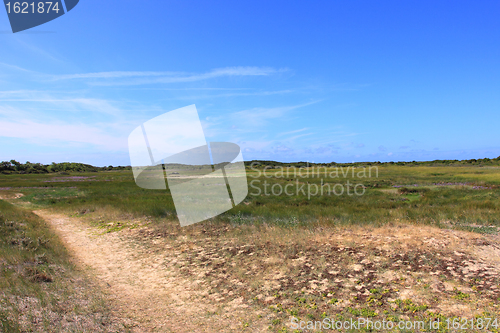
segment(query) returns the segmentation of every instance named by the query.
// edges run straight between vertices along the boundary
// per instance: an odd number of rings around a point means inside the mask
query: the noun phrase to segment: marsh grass
[[[320,169],[302,168],[300,174],[273,169],[248,169],[248,183],[254,182],[245,201],[214,220],[235,225],[243,224],[274,225],[286,228],[295,227],[309,227],[318,223],[329,225],[383,225],[391,221],[398,220],[413,223],[440,225],[447,220],[461,226],[474,224],[500,226],[500,168],[495,166],[486,167],[474,166],[388,166],[372,169],[372,177],[357,177],[362,168],[337,171],[338,176],[333,178],[335,168]],[[0,188],[10,188],[25,195],[21,200],[28,202],[35,207],[52,208],[72,214],[87,210],[100,212],[93,215],[110,216],[107,220],[137,218],[149,216],[155,219],[176,219],[175,207],[169,191],[143,189],[137,186],[130,171],[125,170],[83,174],[79,172],[78,176],[91,177],[92,181],[79,181],[51,182],[53,175],[0,175]],[[361,184],[364,188],[364,195],[336,195],[326,190],[323,195],[309,196],[297,191],[297,187],[304,185],[323,187],[336,184],[346,185],[348,181],[352,184]],[[271,187],[276,184],[280,186],[290,185],[289,190],[295,195],[265,195],[264,181]],[[256,187],[262,191],[258,196]]]

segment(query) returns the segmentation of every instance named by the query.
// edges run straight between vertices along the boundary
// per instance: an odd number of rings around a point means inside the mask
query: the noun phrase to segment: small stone
[[[273,297],[267,297],[264,299],[264,303],[268,304],[273,302],[275,298]]]

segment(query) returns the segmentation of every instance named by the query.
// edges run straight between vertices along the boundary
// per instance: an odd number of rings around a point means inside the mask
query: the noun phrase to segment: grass
[[[282,331],[290,316],[318,320],[332,314],[345,319],[360,316],[372,318],[392,318],[396,321],[406,317],[428,320],[437,316],[436,307],[444,307],[448,299],[473,309],[488,309],[482,302],[493,302],[485,284],[464,275],[460,269],[465,258],[457,255],[465,241],[445,242],[431,226],[467,231],[487,236],[499,234],[500,226],[500,166],[406,166],[384,165],[372,170],[372,177],[362,177],[363,169],[324,169],[304,168],[299,175],[288,170],[248,168],[248,183],[254,181],[244,202],[215,218],[184,228],[179,227],[170,191],[140,189],[135,183],[131,171],[110,171],[77,175],[92,178],[78,181],[51,182],[58,175],[0,175],[0,188],[9,188],[0,193],[25,194],[18,201],[30,208],[50,208],[87,221],[102,233],[133,229],[137,237],[149,243],[151,239],[166,241],[157,245],[174,244],[182,253],[174,266],[164,269],[173,269],[189,276],[197,276],[202,271],[207,287],[207,299],[229,301],[239,296],[273,312],[273,317],[268,320],[272,331]],[[57,241],[36,243],[39,236],[29,236],[32,242],[20,240],[20,245],[40,247],[34,255],[46,254],[50,264],[37,266],[37,271],[26,271],[27,276],[39,276],[30,283],[36,286],[53,286],[58,280],[58,271],[50,267],[66,266],[56,261],[67,256],[62,249],[52,256],[43,246],[61,246]],[[345,187],[348,183],[362,185],[364,195],[336,195],[331,188],[337,184]],[[295,195],[265,195],[274,186],[287,186]],[[301,186],[324,189],[323,195],[309,195],[299,192]],[[435,291],[451,281],[459,288],[452,291]],[[490,276],[485,282],[492,286],[500,283],[499,276]],[[415,295],[401,295],[409,289],[415,289]],[[17,323],[12,319],[1,319],[11,326]],[[435,248],[429,245],[422,240],[438,242]],[[14,211],[14,207],[6,206],[0,210]],[[251,324],[244,322],[243,327],[251,330]],[[28,278],[23,275],[17,276],[12,280]],[[237,285],[227,282],[236,280],[242,283]],[[56,294],[61,292],[56,288],[50,292]],[[0,318],[9,318],[5,311]],[[477,236],[471,236],[471,245]]]
[[[59,332],[65,331],[100,332],[116,326],[109,316],[109,312],[99,291],[82,272],[78,271],[70,261],[66,249],[41,218],[28,211],[1,200],[0,202],[0,332],[26,332],[30,331]]]
[[[412,223],[439,225],[446,223],[462,229],[470,225],[500,227],[500,167],[463,166],[459,167],[388,166],[370,167],[372,177],[368,177],[368,168],[345,169],[331,168],[326,169],[310,168],[300,169],[300,175],[296,169],[256,169],[248,169],[249,194],[243,203],[214,219],[220,222],[234,224],[274,224],[286,227],[294,226],[305,227],[317,224],[334,225],[362,224],[367,225],[380,225],[397,220]],[[23,201],[30,203],[31,207],[49,207],[67,211],[71,214],[86,210],[98,211],[102,214],[128,214],[136,217],[145,216],[175,219],[175,208],[169,191],[141,189],[137,186],[130,170],[81,174],[77,175],[92,177],[85,181],[50,182],[54,175],[0,175],[0,188],[11,187],[10,191],[24,193]],[[363,195],[334,194],[333,186],[346,186],[348,182],[363,185]],[[272,195],[271,187],[287,186],[292,195]],[[324,189],[323,194],[309,196],[299,190],[310,188],[313,193],[316,187]],[[477,229],[473,231],[492,233],[494,229]]]

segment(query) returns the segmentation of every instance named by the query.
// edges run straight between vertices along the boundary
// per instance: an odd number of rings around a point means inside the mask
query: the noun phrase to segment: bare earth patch
[[[134,228],[109,229],[117,232],[105,232],[84,220],[92,219],[92,213],[78,218],[36,211],[54,227],[81,265],[91,267],[119,316],[133,332],[175,332],[292,331],[291,318],[295,317],[301,320],[321,320],[326,317],[343,319],[360,317],[391,320],[433,320],[454,317],[475,317],[498,318],[500,293],[500,241],[498,236],[398,223],[378,228],[348,227],[320,227],[311,230],[278,228],[270,226],[231,226],[207,222],[182,229],[172,220],[161,224],[134,224]]]
[[[0,200],[11,200],[18,199],[24,196],[25,195],[21,193],[5,192],[0,192]]]
[[[467,317],[499,318],[500,274],[498,251],[499,237],[424,226],[396,224],[379,228],[347,227],[339,228],[320,228],[313,230],[282,229],[269,226],[259,229],[252,226],[229,226],[205,223],[182,229],[169,225],[135,229],[133,233],[145,244],[159,252],[174,251],[177,258],[166,264],[169,269],[175,268],[186,277],[199,283],[210,299],[227,304],[238,302],[271,310],[273,314],[266,316],[268,328],[274,331],[293,331],[290,318],[294,317],[304,320],[321,320],[326,317],[342,319],[364,317],[392,320],[435,320],[439,318]]]
[[[175,252],[151,250],[133,241],[128,230],[111,233],[102,233],[97,229],[89,226],[77,218],[72,218],[43,211],[34,212],[45,219],[55,229],[79,264],[90,268],[108,295],[112,306],[116,311],[116,315],[124,320],[124,324],[134,332],[229,332],[242,327],[253,310],[240,301],[227,304],[220,304],[215,300],[208,299],[204,294],[204,287],[198,282],[186,277],[169,264],[175,261]],[[254,328],[262,328],[264,324],[254,320]]]

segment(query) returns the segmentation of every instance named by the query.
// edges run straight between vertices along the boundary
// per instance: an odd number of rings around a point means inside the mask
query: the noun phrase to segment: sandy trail
[[[230,332],[242,326],[237,309],[223,309],[219,308],[200,295],[201,289],[197,288],[196,281],[190,281],[164,266],[164,261],[174,259],[167,252],[153,253],[139,249],[139,245],[121,232],[98,234],[96,229],[75,218],[40,210],[34,212],[47,221],[61,238],[80,266],[89,267],[105,291],[115,314],[122,319],[132,332]],[[217,311],[217,315],[207,315],[209,314]]]

